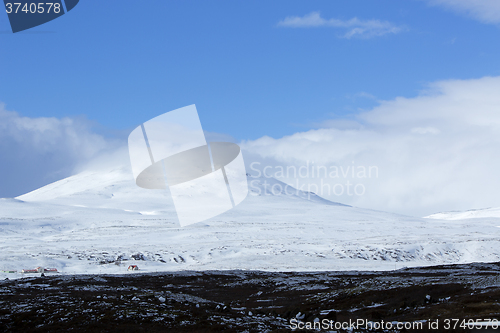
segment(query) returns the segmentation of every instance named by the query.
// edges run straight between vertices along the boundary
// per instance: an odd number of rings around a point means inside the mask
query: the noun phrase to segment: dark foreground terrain
[[[316,321],[324,324],[322,331],[348,331],[337,328],[362,319],[374,325],[405,323],[417,329],[407,330],[394,327],[384,331],[457,332],[472,331],[465,324],[472,320],[500,320],[500,263],[455,265],[401,270],[390,272],[327,272],[305,273],[272,273],[249,271],[230,271],[190,272],[93,276],[66,276],[56,275],[0,281],[0,332],[235,332],[290,332],[292,327],[311,325]],[[351,332],[365,331],[366,327],[350,327]]]

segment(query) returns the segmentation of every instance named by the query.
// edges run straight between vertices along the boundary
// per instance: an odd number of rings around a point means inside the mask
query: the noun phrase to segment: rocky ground
[[[394,326],[397,322],[417,325],[413,331],[452,332],[470,331],[469,320],[500,320],[500,263],[485,264],[455,265],[405,269],[389,272],[350,272],[276,273],[253,271],[218,271],[115,275],[36,276],[0,281],[0,332],[138,332],[290,332],[291,328],[308,327],[319,321],[321,331],[366,331],[366,326],[346,327],[359,319],[374,325],[390,322]],[[409,331],[394,327],[385,331]]]

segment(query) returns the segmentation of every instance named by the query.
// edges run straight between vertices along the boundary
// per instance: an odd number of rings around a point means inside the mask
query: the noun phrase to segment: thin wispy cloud
[[[492,24],[500,24],[500,0],[426,0],[432,5],[438,5],[457,12],[470,16],[479,21],[483,23]]]
[[[278,23],[278,26],[283,27],[299,28],[314,27],[329,27],[336,28],[343,31],[341,37],[346,38],[359,37],[366,38],[382,36],[388,34],[396,34],[403,31],[404,27],[395,25],[387,21],[373,20],[361,20],[355,17],[348,20],[342,20],[333,18],[329,19],[326,19],[321,16],[319,12],[313,12],[304,16],[293,16],[287,17]]]

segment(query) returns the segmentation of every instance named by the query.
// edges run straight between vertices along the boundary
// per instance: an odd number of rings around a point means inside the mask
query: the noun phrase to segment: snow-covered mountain
[[[382,270],[413,266],[482,261],[498,261],[500,257],[500,218],[455,221],[417,218],[353,207],[334,203],[307,192],[289,190],[284,193],[284,184],[274,179],[248,177],[250,192],[247,198],[235,208],[207,221],[182,228],[178,224],[176,214],[168,190],[148,190],[137,187],[129,170],[124,167],[105,171],[87,171],[54,183],[14,199],[0,199],[0,269],[21,269],[39,266],[54,267],[65,273],[123,273],[130,262],[137,264],[142,271],[237,269],[280,270]]]

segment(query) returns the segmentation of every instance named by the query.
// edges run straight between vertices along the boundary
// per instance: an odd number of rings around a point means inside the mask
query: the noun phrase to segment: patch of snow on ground
[[[130,264],[138,265],[141,272],[192,270],[235,270],[296,271],[351,270],[390,270],[404,267],[500,260],[500,214],[486,218],[458,219],[445,215],[417,218],[341,205],[301,191],[292,194],[269,192],[264,188],[257,194],[256,188],[263,185],[264,179],[250,179],[254,191],[236,208],[204,222],[181,228],[168,190],[147,190],[137,187],[127,169],[116,169],[105,173],[85,172],[60,181],[14,199],[0,199],[0,273],[0,278],[15,278],[22,274],[1,272],[39,267],[55,267],[63,274],[93,273],[97,274],[126,273]],[[266,179],[275,183],[280,181]]]

